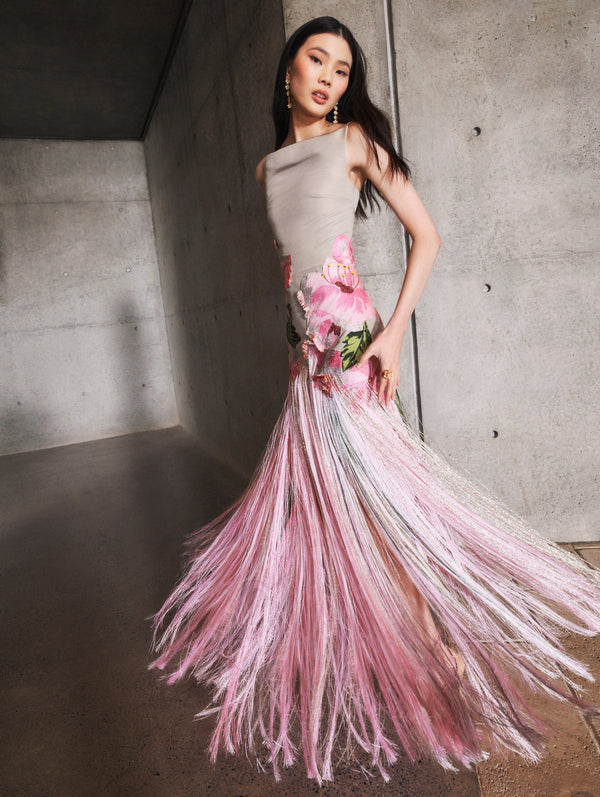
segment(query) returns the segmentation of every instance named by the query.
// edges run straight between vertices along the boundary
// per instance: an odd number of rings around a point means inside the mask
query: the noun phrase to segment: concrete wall
[[[551,538],[563,540],[600,539],[600,499],[596,434],[599,414],[598,365],[600,358],[598,269],[600,245],[598,182],[600,147],[598,135],[599,47],[597,3],[592,0],[515,3],[508,0],[472,3],[396,0],[393,4],[404,145],[418,165],[416,181],[438,223],[444,241],[438,264],[418,312],[424,413],[427,435]]]
[[[176,394],[181,423],[214,453],[249,476],[280,410],[287,383],[287,354],[285,338],[285,310],[279,268],[266,218],[264,197],[254,178],[254,168],[262,156],[273,148],[274,136],[270,114],[274,74],[284,41],[281,7],[278,1],[246,3],[227,0],[214,3],[194,2],[145,142],[154,221]]]
[[[593,0],[517,4],[508,0],[471,3],[395,0],[392,5],[403,151],[414,165],[413,181],[442,234],[443,244],[435,270],[418,307],[418,340],[425,428],[428,441],[485,484],[547,536],[562,540],[600,539],[600,498],[595,437],[599,409],[598,382],[599,347],[597,274],[600,237],[597,184],[600,153],[597,130],[598,64],[598,23]],[[318,14],[333,14],[352,29],[368,56],[371,95],[389,112],[383,2],[339,3],[320,5]],[[357,227],[359,266],[385,315],[392,306],[399,256],[399,235],[394,225],[372,221]],[[315,14],[314,4],[301,0],[283,0],[286,35]],[[405,344],[404,363],[411,356]]]
[[[177,422],[161,298],[142,145],[134,142],[51,142],[35,140],[0,140],[0,454],[24,451],[104,437],[144,429],[168,426]]]

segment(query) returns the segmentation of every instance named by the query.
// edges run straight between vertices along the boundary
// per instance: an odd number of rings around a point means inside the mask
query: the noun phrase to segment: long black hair
[[[285,79],[288,66],[293,60],[299,49],[310,36],[321,33],[331,33],[342,37],[349,45],[352,57],[348,86],[338,103],[338,121],[343,122],[355,121],[360,124],[370,143],[378,166],[380,166],[375,144],[380,145],[389,155],[389,165],[392,175],[402,173],[407,179],[410,175],[409,166],[394,148],[390,123],[387,117],[369,98],[366,85],[366,60],[363,52],[350,30],[336,19],[327,15],[309,21],[296,30],[289,38],[281,55],[275,83],[272,112],[276,131],[275,149],[280,148],[288,133],[290,118],[290,111],[287,107],[287,96],[285,90]],[[381,193],[369,180],[365,180],[361,190],[356,215],[360,218],[366,218],[366,209],[372,210],[380,205],[376,196],[382,197]],[[332,111],[327,118],[332,122]]]

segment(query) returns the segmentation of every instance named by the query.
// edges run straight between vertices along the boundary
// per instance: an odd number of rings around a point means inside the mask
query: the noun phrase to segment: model
[[[250,752],[270,761],[276,777],[302,753],[309,778],[332,780],[336,762],[362,747],[384,777],[402,747],[411,759],[433,757],[445,768],[470,767],[503,746],[534,762],[539,758],[547,731],[528,705],[532,690],[541,690],[593,713],[580,697],[576,677],[591,678],[586,666],[567,654],[559,639],[566,631],[590,635],[600,632],[600,573],[542,536],[454,470],[408,427],[395,400],[403,336],[441,244],[436,228],[410,182],[407,166],[393,149],[389,124],[366,92],[364,56],[348,28],[326,16],[306,23],[290,37],[279,64],[274,101],[277,148],[258,164],[255,177],[264,189],[287,297],[290,374],[288,397],[252,481],[235,505],[190,538],[186,572],[154,620],[157,658],[151,666],[167,670],[169,683],[190,674],[211,688],[215,700],[197,716],[217,715],[209,754]],[[413,238],[402,288],[393,316],[384,326],[362,283],[352,251],[353,223],[379,196],[387,202]]]

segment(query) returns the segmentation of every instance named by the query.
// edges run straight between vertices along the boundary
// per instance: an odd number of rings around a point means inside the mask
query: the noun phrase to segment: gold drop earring
[[[287,97],[287,108],[291,110],[292,104],[291,106],[290,87],[289,77],[286,76],[285,83],[285,89]]]
[[[338,104],[336,103],[333,110],[333,123],[336,124],[338,123]]]

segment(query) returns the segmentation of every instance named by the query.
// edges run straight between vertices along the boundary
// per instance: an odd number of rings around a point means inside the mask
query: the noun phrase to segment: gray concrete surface
[[[0,140],[0,453],[29,450],[104,437],[139,430],[173,425],[177,420],[142,144],[135,142],[50,142],[35,140]]]
[[[82,3],[77,0],[27,0],[2,0],[0,7],[0,109],[0,138],[100,139],[138,139],[142,137],[146,120],[178,21],[180,12],[188,0],[128,0],[105,0],[101,3]]]
[[[213,725],[212,720],[194,721],[194,713],[209,703],[209,692],[190,681],[170,688],[145,669],[150,658],[150,615],[157,610],[174,584],[180,567],[183,537],[224,510],[244,488],[244,480],[205,454],[196,441],[179,427],[0,457],[0,637],[3,641],[0,656],[0,795],[67,797],[188,797],[194,795],[265,797],[300,797],[308,794],[413,797],[575,797],[595,797],[600,769],[600,757],[591,735],[576,712],[538,700],[537,705],[555,729],[546,754],[538,766],[528,766],[514,756],[495,756],[475,773],[448,773],[426,760],[413,765],[402,759],[391,770],[392,781],[386,785],[379,776],[369,779],[355,766],[338,767],[334,782],[320,789],[306,778],[302,762],[286,772],[279,784],[248,760],[223,755],[211,766],[205,751]],[[600,680],[600,637],[587,639],[567,638],[567,647],[586,661]],[[591,563],[600,564],[600,549],[579,545],[575,549]],[[600,701],[598,682],[589,696]]]
[[[262,156],[273,147],[274,136],[269,116],[275,68],[284,41],[280,5],[276,0],[246,4],[227,1],[219,4],[194,2],[145,142],[155,231],[178,409],[181,423],[215,453],[248,474],[254,466],[281,407],[287,384],[287,345],[285,339],[285,305],[279,269],[265,215],[263,194],[254,179],[254,168]]]
[[[416,162],[415,184],[424,196],[443,237],[442,251],[418,312],[424,417],[427,435],[458,464],[464,466],[550,538],[565,540],[600,540],[600,491],[598,487],[598,445],[600,334],[598,277],[600,240],[598,180],[600,145],[597,125],[600,69],[597,3],[592,0],[515,3],[508,0],[474,3],[394,0],[393,14],[403,140],[407,154]]]

